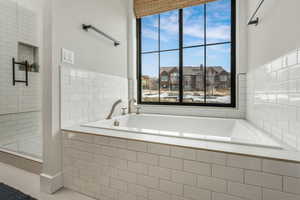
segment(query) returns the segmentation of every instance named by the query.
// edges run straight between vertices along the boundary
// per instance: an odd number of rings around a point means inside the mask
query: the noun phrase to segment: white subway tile
[[[142,196],[136,196],[136,200],[147,200],[147,198]]]
[[[116,169],[114,175],[115,178],[125,181],[129,183],[136,183],[137,181],[137,174],[127,171],[119,169]]]
[[[94,138],[94,142],[97,144],[109,145],[110,143],[110,138],[108,137],[102,136],[98,136]]]
[[[181,171],[173,170],[172,173],[172,181],[177,183],[181,183],[187,185],[196,185],[197,183],[197,176],[194,174]]]
[[[116,197],[116,193],[115,190],[114,190],[110,188],[105,186],[101,186],[100,189],[100,194],[101,194],[107,197],[112,198],[112,199]]]
[[[175,158],[168,157],[164,156],[160,156],[159,159],[159,166],[165,168],[173,169],[182,170],[183,166],[183,160]]]
[[[300,77],[300,65],[298,65],[300,64],[296,65],[292,67],[289,68],[290,78],[292,80],[299,79]]]
[[[271,67],[272,65],[272,71],[276,71],[282,68],[283,64],[283,58],[281,58],[283,57],[279,58],[272,62]]]
[[[264,159],[263,162],[263,171],[272,173],[280,175],[284,175],[294,177],[300,178],[300,164],[288,162],[273,160]]]
[[[134,151],[127,150],[123,149],[117,149],[116,153],[119,158],[131,161],[137,161],[137,153]]]
[[[233,196],[226,194],[213,192],[212,195],[212,200],[244,200],[246,199],[242,199],[238,197]]]
[[[165,179],[170,180],[171,178],[171,170],[169,169],[153,166],[149,166],[149,176]]]
[[[282,176],[274,175],[266,173],[253,171],[247,171],[249,170],[245,171],[245,183],[248,184],[252,185],[261,186],[267,188],[278,190],[282,190]]]
[[[204,163],[193,161],[184,160],[184,171],[185,171],[198,174],[202,175],[206,175],[210,176],[211,174],[211,166],[209,164],[205,163]]]
[[[117,158],[109,157],[108,160],[110,166],[114,168],[123,169],[127,169],[127,162],[128,161]]]
[[[295,195],[287,193],[285,193],[278,191],[271,190],[267,189],[263,189],[263,200],[300,200],[300,196],[299,195]]]
[[[191,160],[195,160],[196,158],[196,150],[187,148],[177,147],[171,147],[171,156],[174,157],[185,159]]]
[[[102,146],[101,149],[101,153],[107,156],[111,156],[113,157],[117,156],[117,148],[109,146]]]
[[[198,176],[197,181],[197,186],[201,188],[206,189],[217,192],[221,192],[226,193],[227,189],[227,184],[225,180],[217,178],[205,176]]]
[[[199,161],[205,162],[218,164],[223,165],[225,165],[227,156],[225,153],[216,152],[201,150],[197,150],[196,155],[196,159]]]
[[[132,141],[129,140],[127,146],[128,144],[127,148],[131,150],[143,152],[147,152],[147,144],[146,142]]]
[[[128,192],[139,196],[146,197],[148,196],[148,192],[147,188],[139,185],[129,183],[128,186]]]
[[[140,163],[139,163],[128,161],[128,171],[129,171],[139,174],[143,174],[147,175],[148,171],[148,166],[144,164]]]
[[[114,178],[111,178],[110,181],[110,187],[114,189],[120,190],[121,191],[125,191],[126,193],[127,189],[127,183],[123,181],[118,180]]]
[[[149,143],[148,146],[148,152],[151,153],[160,155],[164,155],[169,156],[170,154],[170,146],[166,145],[158,144]]]
[[[89,134],[73,133],[68,133],[68,137],[73,140],[77,140],[82,141],[88,143],[93,143],[94,141],[94,136],[93,136]]]
[[[284,192],[292,193],[295,194],[300,195],[300,179],[298,178],[288,177],[284,177],[283,181],[284,187],[283,186]]]
[[[184,197],[194,200],[210,200],[211,198],[211,192],[207,190],[200,189],[195,187],[187,186],[185,184],[184,189]]]
[[[127,148],[127,140],[123,139],[115,138],[110,138],[110,145],[116,147],[123,148]]]
[[[212,168],[212,176],[219,178],[225,179],[228,180],[240,182],[242,183],[244,180],[244,174],[243,169],[234,168],[230,167],[227,167],[219,165],[213,165]]]
[[[258,158],[252,157],[243,156],[235,155],[228,155],[227,165],[233,167],[248,169],[257,170],[261,170],[262,166],[262,160]]]
[[[159,187],[159,180],[158,178],[142,175],[137,175],[137,183],[140,185],[151,188],[158,189]]]
[[[116,200],[137,200],[136,197],[137,199],[136,195],[133,195],[126,192],[126,193],[122,191],[121,192],[117,192],[117,196]]]
[[[137,161],[140,162],[147,164],[154,165],[158,165],[158,163],[159,157],[157,155],[146,153],[138,152],[137,157]]]
[[[183,195],[183,185],[181,184],[176,183],[164,180],[160,180],[159,186],[160,190],[171,194],[178,195]]]
[[[297,50],[296,50],[292,52],[286,56],[286,66],[292,66],[297,64],[298,62],[298,54]]]
[[[228,182],[228,193],[232,195],[247,199],[252,200],[262,200],[262,191],[260,187],[259,187],[248,185],[243,184],[234,182]]]
[[[172,195],[171,200],[188,200],[188,199],[181,196]]]
[[[171,195],[167,193],[156,190],[154,190],[150,189],[149,192],[149,200],[171,200]]]

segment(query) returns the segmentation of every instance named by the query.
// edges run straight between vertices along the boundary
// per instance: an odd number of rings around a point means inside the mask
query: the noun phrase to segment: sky
[[[231,30],[230,23],[231,25],[231,0],[219,0],[213,2],[207,3],[206,17],[207,27],[207,44],[223,42],[230,42]],[[204,5],[183,8],[183,45],[186,46],[200,45],[204,43]],[[161,50],[175,49],[179,47],[178,32],[179,32],[178,17],[178,9],[160,14],[160,38]],[[159,15],[154,15],[142,18],[142,52],[157,51],[158,49],[158,23]],[[207,47],[207,66],[222,66],[225,70],[230,71],[230,44],[225,44],[221,45],[215,45]],[[204,48],[202,47],[184,49],[183,56],[183,60],[184,66],[199,66],[204,63]],[[154,53],[150,54],[142,54],[142,71],[143,75],[158,76],[158,53]],[[179,62],[179,50],[166,52],[161,53],[161,67],[168,66],[178,66]]]

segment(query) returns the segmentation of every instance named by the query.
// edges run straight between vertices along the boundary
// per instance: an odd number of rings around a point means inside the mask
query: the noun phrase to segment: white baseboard
[[[40,179],[41,191],[49,194],[53,194],[54,193],[63,187],[63,177],[62,173],[59,173],[53,176],[45,174],[40,174]]]

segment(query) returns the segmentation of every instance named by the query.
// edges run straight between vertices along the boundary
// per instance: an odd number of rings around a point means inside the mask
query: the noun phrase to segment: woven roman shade
[[[172,10],[179,9],[191,6],[202,4],[213,1],[217,1],[215,0],[134,0],[134,8],[136,17],[139,18],[146,16],[160,13]]]

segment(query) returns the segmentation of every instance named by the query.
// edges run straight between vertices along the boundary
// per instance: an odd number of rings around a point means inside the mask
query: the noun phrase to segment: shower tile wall
[[[128,106],[128,79],[121,77],[109,75],[81,69],[75,67],[63,66],[61,70],[61,121],[62,127],[66,127],[90,121],[95,121],[103,119],[107,116],[114,102],[119,99],[122,99],[122,105],[117,108],[115,112],[117,114],[121,114],[121,106],[126,107]]]
[[[22,6],[18,1],[6,0],[0,0],[0,147],[7,147],[11,150],[16,149],[12,146],[16,146],[12,141],[17,136],[19,136],[17,146],[23,146],[19,142],[24,142],[20,138],[27,138],[26,135],[35,135],[39,138],[41,133],[40,129],[41,121],[41,86],[40,73],[29,73],[29,86],[27,87],[21,83],[17,83],[15,87],[12,84],[12,57],[18,58],[18,42],[26,43],[32,45],[40,47],[40,38],[37,37],[39,26],[36,14],[31,10]],[[16,79],[24,79],[25,75],[24,71],[19,71],[17,66],[16,69]],[[7,141],[11,142],[4,144]]]
[[[247,94],[248,94],[247,101],[247,117],[252,123],[270,133],[275,137],[280,140],[299,150],[300,150],[300,70],[300,54],[299,50],[295,50],[264,65],[251,70],[251,67],[248,73]]]

